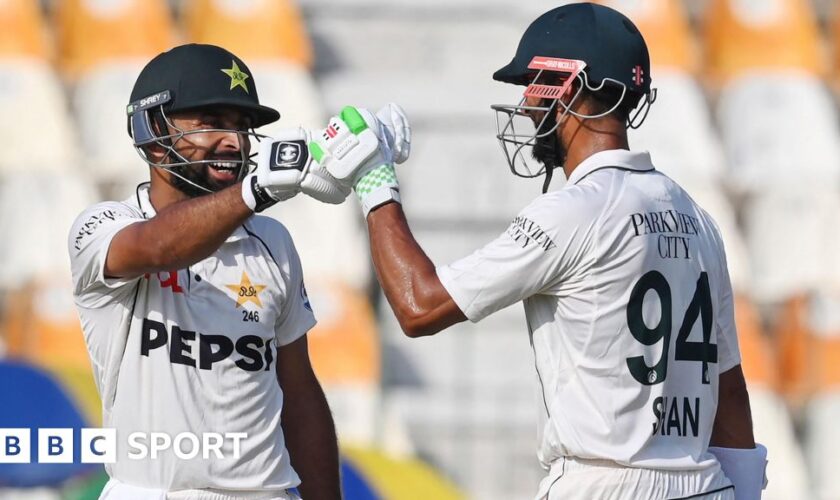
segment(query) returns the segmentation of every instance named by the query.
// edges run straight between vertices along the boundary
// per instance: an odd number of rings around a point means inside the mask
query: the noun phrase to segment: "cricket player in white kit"
[[[513,61],[493,75],[496,80],[526,86],[525,96],[517,106],[493,106],[500,115],[499,137],[513,173],[524,176],[546,175],[545,193],[554,168],[562,168],[568,181],[562,189],[540,195],[514,218],[508,229],[494,241],[456,263],[435,267],[413,238],[400,205],[399,188],[392,164],[366,165],[362,176],[326,169],[337,178],[351,178],[363,202],[377,277],[406,335],[413,337],[432,335],[462,320],[474,321],[522,300],[540,386],[540,428],[538,456],[547,473],[538,490],[537,499],[760,499],[765,479],[766,449],[754,442],[748,398],[741,369],[725,252],[717,225],[677,183],[655,169],[648,154],[629,151],[626,128],[639,126],[654,99],[647,46],[632,21],[610,8],[587,3],[562,6],[541,16],[526,30]]]
[[[244,62],[221,47],[186,44],[155,57],[140,73],[128,108],[129,132],[140,155],[150,165],[151,182],[138,187],[136,195],[123,201],[99,203],[79,215],[67,242],[73,270],[74,292],[102,403],[104,427],[117,429],[117,460],[105,467],[111,479],[101,496],[107,500],[232,499],[276,500],[298,498],[290,490],[297,486],[305,500],[341,498],[336,437],[329,408],[309,362],[306,333],[316,323],[306,295],[300,261],[289,233],[280,223],[253,213],[302,191],[324,202],[339,203],[349,195],[310,157],[308,131],[293,129],[262,142],[256,173],[249,173],[252,129],[280,118],[276,111],[259,104],[253,77]],[[156,453],[149,451],[155,438],[162,449]]]

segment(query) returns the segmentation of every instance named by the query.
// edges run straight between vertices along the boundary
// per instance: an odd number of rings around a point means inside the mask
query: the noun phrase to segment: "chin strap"
[[[552,179],[554,167],[546,165],[546,172],[544,181],[542,189],[542,193],[545,194],[547,191]]]

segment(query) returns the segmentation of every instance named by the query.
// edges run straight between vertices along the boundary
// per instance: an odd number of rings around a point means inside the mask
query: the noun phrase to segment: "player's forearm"
[[[400,204],[392,203],[383,206],[371,212],[367,219],[369,231],[371,252],[376,274],[386,296],[403,330],[408,336],[415,337],[434,334],[453,323],[446,319],[443,311],[451,299],[443,288],[437,276],[435,266],[419,245],[411,233]]]
[[[337,439],[331,412],[318,381],[313,381],[311,389],[297,398],[292,394],[286,394],[282,415],[282,425],[292,465],[301,479],[300,491],[303,498],[309,500],[339,500],[341,496]]]
[[[755,448],[749,398],[740,364],[720,375],[718,408],[710,441],[710,446],[725,448]]]
[[[226,238],[253,213],[243,202],[240,183],[216,193],[175,203],[163,209],[151,219],[129,226],[116,235],[111,244],[105,269],[107,275],[113,277],[133,277],[147,273],[184,268],[206,258],[219,248]]]

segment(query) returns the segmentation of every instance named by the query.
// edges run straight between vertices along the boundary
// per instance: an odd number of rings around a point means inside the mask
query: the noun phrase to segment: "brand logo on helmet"
[[[634,78],[634,82],[636,86],[641,86],[644,82],[644,72],[641,66],[637,65],[632,71]]]
[[[240,86],[244,89],[247,94],[249,91],[245,81],[251,76],[241,70],[236,62],[237,61],[232,61],[232,67],[228,69],[221,69],[221,71],[230,77],[231,81],[230,90],[234,90],[235,88]]]

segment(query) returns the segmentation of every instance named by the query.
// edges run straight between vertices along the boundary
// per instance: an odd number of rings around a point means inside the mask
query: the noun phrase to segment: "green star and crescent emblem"
[[[221,69],[221,71],[230,77],[231,81],[230,90],[234,90],[236,87],[240,86],[244,89],[246,93],[249,93],[247,86],[245,82],[250,76],[239,68],[236,61],[232,61],[232,67],[228,69]]]

